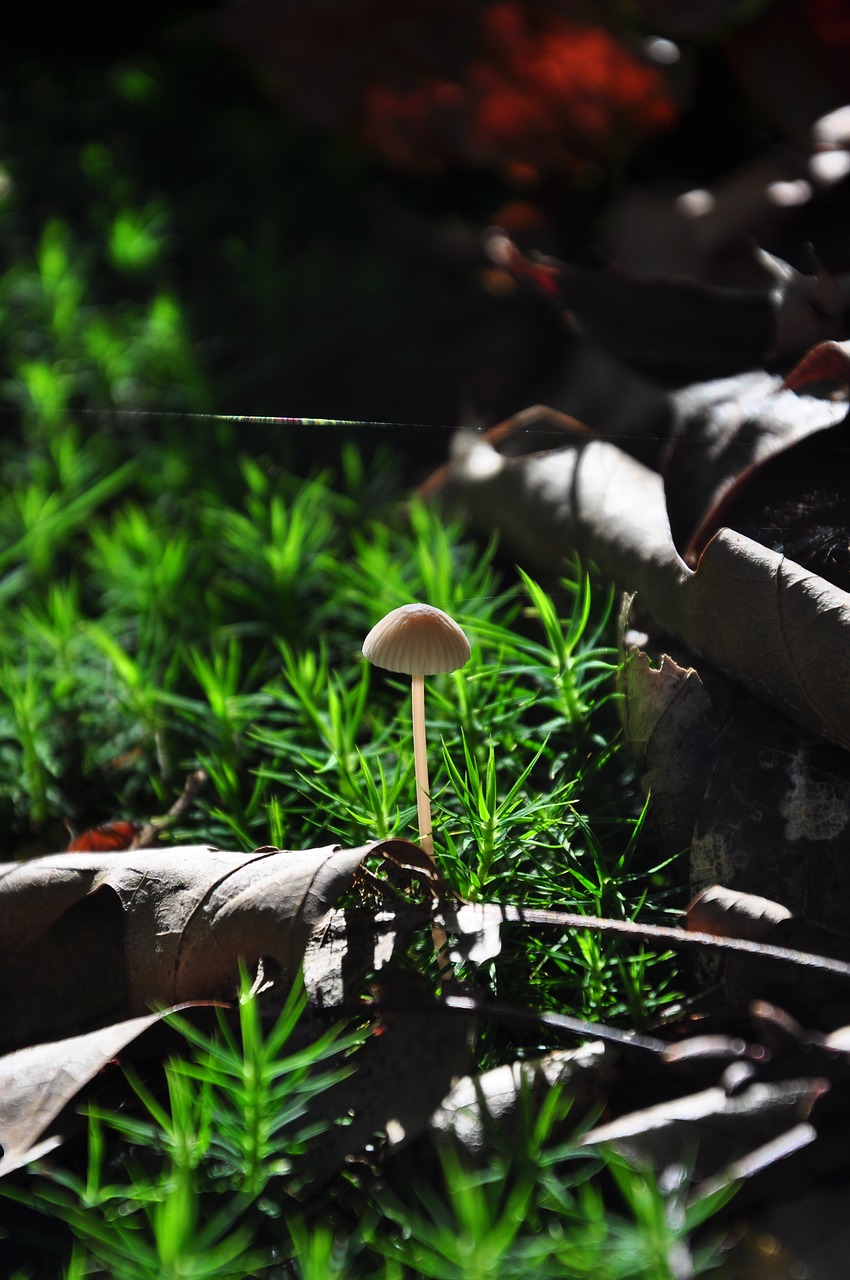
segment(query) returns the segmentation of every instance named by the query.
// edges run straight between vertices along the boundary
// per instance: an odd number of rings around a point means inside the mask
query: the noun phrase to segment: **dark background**
[[[16,13],[3,42],[0,155],[9,179],[0,211],[0,268],[32,256],[49,220],[62,219],[90,266],[94,304],[107,306],[164,288],[179,301],[199,377],[175,407],[225,413],[334,417],[450,428],[462,421],[488,425],[538,399],[557,400],[570,376],[571,335],[549,303],[518,288],[485,258],[480,235],[491,223],[507,226],[521,245],[594,267],[612,259],[641,274],[682,274],[723,284],[753,284],[752,244],[792,256],[808,240],[835,274],[849,269],[844,182],[794,208],[764,213],[764,165],[804,176],[814,119],[844,102],[850,38],[848,6],[828,0],[799,3],[679,5],[656,0],[628,4],[442,0],[292,0],[286,3],[194,4]],[[154,205],[163,228],[160,251],[146,267],[123,271],[103,256],[104,237],[116,210]],[[740,185],[740,207],[705,244],[683,227],[672,202],[682,190]],[[394,430],[394,438],[429,459],[443,457],[446,432]],[[676,45],[676,62],[649,56],[659,35]],[[6,358],[5,385],[15,380]]]

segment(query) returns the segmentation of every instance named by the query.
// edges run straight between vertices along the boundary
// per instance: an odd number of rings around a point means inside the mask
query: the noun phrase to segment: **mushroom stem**
[[[414,764],[420,844],[432,862],[435,863],[433,841],[424,710],[424,674],[414,673],[412,677],[412,720],[414,755]],[[437,961],[444,979],[449,979],[453,976],[448,955],[448,938],[443,928],[436,924],[432,924],[432,935]]]
[[[434,857],[425,725],[424,702],[424,675],[417,673],[412,675],[412,719],[417,807],[420,843],[433,862]]]
[[[363,643],[363,658],[388,670],[406,673],[412,676],[412,724],[414,744],[414,766],[420,843],[431,863],[435,865],[433,842],[424,711],[424,675],[458,670],[470,657],[469,642],[460,627],[446,614],[430,605],[415,603],[392,610],[372,628]],[[437,958],[444,981],[452,977],[446,934],[440,926],[433,924],[432,932]],[[434,891],[434,900],[438,900],[440,892]]]

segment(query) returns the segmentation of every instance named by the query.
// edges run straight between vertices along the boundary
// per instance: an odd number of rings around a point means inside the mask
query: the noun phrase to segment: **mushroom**
[[[464,665],[470,657],[470,647],[464,632],[447,614],[429,604],[415,603],[393,609],[371,629],[362,646],[363,656],[376,666],[410,675],[412,679],[412,720],[418,821],[421,845],[433,863],[434,858],[424,711],[424,676],[453,671]],[[445,932],[435,926],[433,934],[438,960],[443,960],[446,946]]]

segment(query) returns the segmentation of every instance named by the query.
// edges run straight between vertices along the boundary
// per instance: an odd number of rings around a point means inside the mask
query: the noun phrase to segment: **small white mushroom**
[[[424,710],[424,676],[456,670],[466,663],[470,655],[470,647],[464,632],[447,614],[432,606],[416,603],[394,609],[375,625],[364,641],[362,651],[365,658],[380,667],[412,676],[412,721],[414,745],[414,764],[420,844],[433,862],[434,858]],[[434,924],[432,931],[436,954],[445,979],[451,976],[447,953],[447,939],[443,929]]]
[[[416,603],[394,609],[375,625],[365,639],[362,650],[364,657],[375,665],[393,671],[412,675],[412,718],[414,745],[414,764],[416,783],[420,842],[433,861],[433,845],[424,712],[424,676],[456,670],[466,663],[470,655],[470,646],[462,629],[444,612],[426,604]]]

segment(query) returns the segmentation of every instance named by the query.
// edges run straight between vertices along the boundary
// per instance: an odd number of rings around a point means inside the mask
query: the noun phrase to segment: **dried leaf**
[[[304,982],[313,1004],[321,1008],[336,1008],[357,995],[366,976],[380,971],[390,963],[397,948],[415,928],[431,924],[431,912],[420,908],[408,907],[395,911],[365,912],[359,909],[331,910],[316,923],[307,944],[304,961]]]
[[[459,1079],[430,1119],[432,1133],[443,1140],[450,1138],[470,1155],[486,1158],[492,1143],[492,1127],[497,1126],[502,1141],[510,1141],[512,1132],[519,1134],[523,1121],[523,1106],[535,1108],[550,1089],[558,1086],[571,1100],[567,1121],[571,1131],[590,1115],[602,1110],[614,1082],[616,1053],[599,1040],[571,1050],[556,1051],[537,1060],[509,1063],[473,1077]]]
[[[846,747],[850,746],[850,596],[786,558],[731,530],[720,529],[706,546],[696,571],[690,570],[677,553],[671,537],[661,477],[613,445],[581,436],[563,448],[520,458],[505,458],[482,436],[452,461],[439,486],[446,497],[462,503],[475,522],[500,529],[506,541],[533,565],[555,569],[569,553],[578,553],[586,563],[595,563],[604,576],[637,594],[639,606],[660,628],[805,727]],[[509,420],[517,433],[542,424],[570,435],[573,425],[555,412],[538,406]],[[506,423],[494,431],[505,438]]]
[[[68,1103],[113,1059],[138,1037],[162,1019],[169,1010],[131,1019],[78,1036],[27,1047],[0,1058],[0,1142],[2,1149],[0,1176],[4,1176],[52,1150],[63,1139],[55,1134],[45,1140],[43,1136]]]
[[[817,342],[837,335],[844,302],[839,287],[817,262],[806,276],[774,256],[758,251],[765,274],[764,290],[722,289],[675,277],[668,279],[642,279],[616,267],[606,271],[590,271],[551,259],[531,260],[524,257],[504,233],[496,230],[488,236],[487,248],[495,263],[543,294],[562,310],[587,338],[619,358],[672,383],[724,375],[752,369],[770,361],[796,359]]]
[[[494,904],[465,903],[456,909],[451,918],[450,927],[460,935],[460,943],[455,945],[450,952],[451,960],[457,964],[468,962],[474,965],[480,965],[500,954],[502,948],[501,929],[503,918],[500,913],[487,909]]]
[[[4,1043],[18,1045],[149,1010],[152,1005],[209,997],[234,990],[238,959],[272,958],[284,975],[293,975],[301,964],[310,932],[352,880],[365,857],[382,851],[387,841],[350,850],[328,847],[302,851],[261,850],[247,854],[190,846],[112,854],[63,854],[0,867],[0,1005],[4,1010]]]
[[[718,885],[714,885],[701,893],[690,903],[687,913],[688,928],[723,936],[741,937],[756,941],[769,939],[776,925],[791,918],[791,912],[780,904],[765,898],[730,890]]]
[[[712,534],[721,526],[741,527],[729,510],[767,461],[845,421],[847,404],[796,392],[791,381],[783,383],[781,378],[756,369],[731,378],[691,385],[673,395],[674,424],[665,467],[665,493],[673,540],[688,564],[695,565]],[[817,441],[821,448],[828,447],[826,441]],[[820,344],[832,348],[838,344]]]
[[[817,899],[808,916],[796,915],[779,903],[759,896],[739,893],[714,885],[697,896],[688,909],[688,928],[720,937],[732,937],[824,956],[846,963],[850,958],[850,938],[845,927],[842,931],[822,925],[818,917],[831,914],[846,923],[844,906],[830,907],[828,902]],[[807,1026],[826,1030],[845,1018],[846,989],[843,982],[825,972],[817,975],[806,969],[779,969],[762,954],[756,951],[749,954],[725,953],[721,967],[715,958],[712,970],[702,965],[700,973],[704,977],[710,973],[714,982],[722,979],[725,1005],[731,1009],[768,1001],[805,1021]]]
[[[674,857],[691,847],[695,825],[710,784],[722,729],[715,721],[710,695],[693,666],[681,666],[667,653],[655,667],[647,653],[631,647],[618,680],[623,696],[620,708],[626,739],[636,762],[644,789],[652,797],[651,820],[664,854]],[[706,873],[708,880],[729,883],[728,877]]]
[[[611,1146],[632,1162],[661,1169],[695,1156],[697,1177],[712,1177],[729,1164],[746,1158],[763,1145],[780,1137],[802,1119],[806,1119],[828,1086],[824,1080],[802,1078],[772,1083],[754,1083],[731,1096],[720,1086],[638,1110],[590,1130],[581,1139],[586,1146]]]
[[[116,852],[130,848],[141,829],[140,824],[126,820],[113,820],[84,831],[78,835],[73,836],[67,847],[68,852],[94,851],[105,852]]]
[[[811,392],[823,394],[825,387],[834,391],[840,388],[846,393],[850,388],[850,343],[844,342],[827,341],[819,344],[810,350],[794,369],[788,374],[783,385],[787,389],[797,392]]]
[[[651,818],[663,849],[670,857],[689,849],[689,875],[692,894],[716,883],[747,894],[768,895],[822,926],[846,930],[846,835],[850,822],[850,757],[845,750],[803,730],[695,657],[686,668],[666,655],[655,668],[645,653],[632,652],[621,676],[624,730],[640,767],[642,784],[652,796]]]
[[[710,1019],[692,1018],[666,1028],[672,1039],[658,1054],[652,1041],[590,1042],[577,1051],[550,1054],[537,1061],[512,1064],[458,1082],[434,1116],[431,1130],[439,1142],[452,1141],[476,1159],[487,1160],[492,1143],[510,1144],[513,1127],[527,1123],[551,1088],[558,1085],[573,1102],[558,1133],[569,1138],[589,1115],[605,1111],[607,1119],[580,1136],[585,1147],[612,1146],[632,1161],[662,1171],[679,1166],[701,1181],[689,1198],[694,1201],[743,1178],[754,1182],[749,1202],[768,1199],[780,1179],[804,1185],[814,1169],[844,1161],[843,1146],[833,1151],[832,1132],[846,1117],[848,1072],[841,1032],[830,1038],[807,1032],[781,1010],[761,1003],[753,1006],[750,1024],[765,1038],[762,1045],[717,1031]],[[783,1176],[781,1166],[817,1140],[815,1164],[796,1161]],[[480,1006],[479,1017],[535,1017],[534,1013]],[[697,1026],[698,1034],[688,1034],[688,1026]]]
[[[207,784],[208,776],[205,770],[198,769],[188,773],[181,793],[165,814],[142,824],[122,819],[116,819],[103,823],[77,834],[69,820],[65,823],[72,837],[67,847],[68,852],[95,851],[120,851],[126,849],[146,848],[154,842],[164,829],[189,810],[198,793]]]
[[[406,970],[383,970],[373,985],[374,1003],[370,1009],[378,1018],[377,1030],[350,1061],[354,1072],[319,1099],[320,1114],[335,1119],[346,1116],[345,1126],[336,1125],[311,1147],[310,1161],[313,1177],[320,1183],[339,1167],[345,1158],[379,1140],[384,1133],[388,1147],[394,1151],[406,1146],[424,1131],[433,1113],[457,1079],[469,1070],[476,1018],[465,1012],[446,1018],[441,1003],[433,998],[424,980]],[[369,1012],[368,1004],[359,1010]]]

